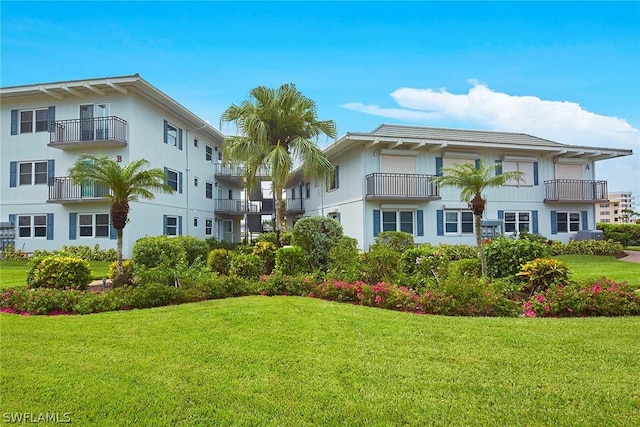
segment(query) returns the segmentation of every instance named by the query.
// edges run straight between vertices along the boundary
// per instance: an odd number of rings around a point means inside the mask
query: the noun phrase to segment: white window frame
[[[167,185],[168,185],[176,192],[180,191],[179,190],[179,172],[172,169],[167,168]],[[175,174],[175,181],[171,179],[171,174]],[[175,188],[171,183],[175,182]]]
[[[103,238],[110,239],[110,214],[106,213],[78,213],[77,226],[77,234],[78,238]],[[86,222],[87,217],[91,219],[91,222],[83,224],[83,218]],[[101,216],[102,222],[98,223],[98,216]],[[87,232],[89,228],[92,234],[82,234]],[[99,228],[101,231],[101,235],[98,235]],[[104,222],[104,218],[106,215],[106,225]],[[106,234],[103,232],[106,231]]]
[[[309,182],[305,183],[305,198],[308,199],[310,198],[311,192],[311,184],[312,183]]]
[[[533,186],[533,166],[534,162],[532,161],[502,160],[502,172],[522,172],[523,174],[522,179],[510,179],[505,182],[504,186]]]
[[[520,233],[524,232],[529,233],[531,232],[531,217],[532,219],[531,211],[504,211],[504,216],[503,220],[505,233]],[[511,228],[511,224],[513,225]]]
[[[19,134],[33,133],[40,132],[49,132],[49,108],[34,108],[30,109],[20,110],[18,116],[18,126]],[[28,120],[23,120],[23,115],[28,114],[26,113],[31,113],[31,118]],[[44,120],[38,120],[39,113],[44,114]],[[23,125],[28,124],[29,128],[28,130],[23,129]],[[38,124],[42,125],[44,122],[44,128],[38,129]]]
[[[193,140],[194,146],[195,148],[199,148],[199,142],[198,138],[193,137],[195,138]]]
[[[177,236],[178,234],[178,216],[167,216],[166,219],[166,235],[169,236]],[[175,222],[171,225],[170,222]]]
[[[335,164],[334,169],[332,176],[328,178],[327,188],[328,190],[326,191],[334,191],[338,189],[339,189],[339,166]]]
[[[18,162],[18,186],[48,185],[48,161],[40,161]],[[29,165],[31,169],[29,173],[22,173],[22,167],[28,165]],[[38,165],[44,165],[44,171],[36,171]],[[27,176],[29,177],[28,182],[23,182],[23,177]],[[42,176],[44,176],[44,182],[36,182],[38,177],[40,177],[40,181],[42,181]]]
[[[206,218],[205,221],[205,235],[207,236],[211,236],[213,233],[213,219],[209,218]]]
[[[416,217],[415,210],[411,209],[410,210],[404,209],[383,209],[381,212],[381,231],[404,231],[413,235],[415,235],[416,229]],[[409,231],[405,225],[409,223],[406,220],[408,213],[411,218],[411,231]],[[385,214],[393,214],[394,216],[393,221],[385,220]],[[389,226],[393,223],[393,227]],[[403,215],[405,220],[403,222]]]
[[[212,161],[213,157],[213,147],[209,145],[205,145],[205,160],[208,161]]]
[[[47,222],[47,214],[26,214],[24,215],[17,215],[17,223],[18,233],[17,238],[22,239],[47,239],[47,229],[49,225]],[[22,235],[23,231],[28,231],[28,235]],[[36,224],[36,217],[38,220],[38,224]],[[28,218],[28,223],[24,220]],[[45,224],[41,224],[43,220]],[[38,236],[35,234],[43,234]]]
[[[166,136],[167,144],[173,146],[178,147],[179,133],[178,127],[174,125],[169,122],[167,122],[166,131]]]
[[[473,213],[471,210],[463,209],[445,209],[444,212],[444,236],[466,236],[473,235],[475,230],[475,223]],[[471,223],[471,231],[463,231],[463,225]],[[449,214],[455,214],[456,216],[455,221],[448,220]],[[447,225],[455,225],[455,231],[448,231]],[[471,221],[463,221],[463,217],[469,217],[469,213],[470,215]]]
[[[213,190],[214,184],[211,182],[207,181],[205,185],[205,198],[209,199],[213,199]]]
[[[571,233],[579,231],[582,218],[581,217],[581,212],[577,211],[560,211],[556,213],[556,230],[558,234],[563,233]],[[560,224],[566,224],[566,229],[561,230]],[[561,215],[565,216],[566,221],[560,222]]]

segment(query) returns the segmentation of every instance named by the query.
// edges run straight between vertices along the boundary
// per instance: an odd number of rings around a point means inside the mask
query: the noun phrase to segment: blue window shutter
[[[70,213],[69,216],[69,240],[75,240],[76,238],[77,224],[77,213]]]
[[[588,216],[588,211],[582,211],[581,214],[582,224],[582,228],[583,230],[587,230],[589,229]]]
[[[8,216],[10,224],[11,222],[13,227],[14,226],[16,225],[16,214],[9,214]]]
[[[380,232],[380,219],[381,221],[380,214],[380,210],[373,210],[373,233],[374,237],[377,237]]]
[[[10,134],[13,135],[17,135],[18,123],[18,110],[11,110],[11,121]]]
[[[47,219],[47,223],[46,236],[47,240],[53,240],[54,238],[54,215],[53,213],[49,213],[46,215]]]
[[[444,211],[442,210],[438,210],[436,211],[436,215],[437,235],[439,236],[443,236],[444,234]]]
[[[436,175],[438,176],[442,176],[443,160],[443,158],[441,157],[435,157],[436,169]]]
[[[538,186],[539,185],[538,166],[538,162],[533,162],[533,175],[534,186]]]
[[[178,129],[178,147],[181,151],[183,148],[182,129]]]
[[[502,161],[500,160],[496,160],[495,163],[496,164],[495,169],[495,175],[501,175],[502,173]]]
[[[182,235],[182,216],[178,216],[178,235]]]
[[[55,106],[51,106],[49,107],[48,108],[48,129],[50,133],[54,132],[55,130],[54,126],[55,118]]]
[[[476,170],[480,168],[480,159],[475,159],[475,168]]]
[[[531,212],[532,232],[533,234],[537,234],[539,233],[538,218],[538,212],[539,211],[535,210]]]
[[[417,231],[417,236],[424,236],[424,221],[423,219],[424,215],[424,211],[422,210],[418,210],[416,211]]]
[[[51,159],[47,161],[48,165],[48,171],[47,169],[48,175],[48,185],[52,187],[53,182],[54,181],[52,181],[55,176],[55,159]]]
[[[182,172],[178,172],[178,185],[179,193],[181,194],[183,191],[183,174]]]
[[[551,211],[551,234],[557,234],[557,212],[555,211]]]
[[[339,166],[335,166],[335,188],[338,189],[339,187]]]
[[[109,238],[112,240],[116,240],[117,238],[117,230],[114,228],[112,223],[110,219],[110,233]]]
[[[164,183],[168,185],[168,168],[166,167],[164,167],[165,178]]]
[[[167,215],[163,215],[163,235],[167,235]]]
[[[164,143],[167,144],[168,142],[167,135],[168,127],[168,123],[165,119],[164,121],[163,134],[164,139]]]
[[[498,210],[497,213],[498,219],[503,220],[504,218],[504,211],[502,210]]]
[[[17,162],[13,161],[11,162],[10,163],[10,169],[9,167],[10,173],[10,187],[16,187],[17,183]]]

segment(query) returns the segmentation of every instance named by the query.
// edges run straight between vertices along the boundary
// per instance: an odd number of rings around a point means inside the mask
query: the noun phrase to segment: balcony
[[[243,164],[239,163],[214,163],[214,174],[217,179],[228,182],[239,184],[243,182],[245,175],[245,169]],[[270,178],[270,171],[268,167],[260,167],[257,172],[256,177],[259,178]]]
[[[111,147],[119,147],[127,145],[127,122],[119,117],[113,116],[106,117],[55,121],[53,125],[53,130],[50,134],[50,142],[48,146],[65,150],[68,149],[89,149]]]
[[[296,199],[284,199],[284,214],[300,214],[304,213],[303,200],[300,198]]]
[[[88,182],[78,185],[74,184],[69,177],[56,177],[49,180],[49,186],[48,203],[59,203],[63,204],[68,203],[91,202],[99,202],[110,201],[106,196],[110,195],[110,189]]]
[[[586,203],[596,203],[608,201],[607,181],[579,180],[550,180],[544,182],[545,186],[545,197],[544,202],[549,203],[563,202]]]
[[[242,214],[255,215],[271,215],[275,213],[274,202],[272,199],[266,199],[262,201],[250,201],[239,199],[216,199],[215,204],[215,209],[216,213],[234,215]],[[284,214],[291,214],[304,213],[303,204],[302,199],[284,199]]]
[[[410,174],[388,173],[373,173],[366,176],[366,200],[392,200],[415,201],[423,201],[436,200],[440,199],[439,188],[433,181],[434,175]]]

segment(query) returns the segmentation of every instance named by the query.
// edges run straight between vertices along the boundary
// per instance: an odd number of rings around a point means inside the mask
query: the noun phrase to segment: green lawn
[[[82,316],[30,317],[1,314],[3,350],[0,354],[2,413],[68,412],[73,425],[340,425],[359,426],[380,425],[640,425],[640,392],[637,374],[640,370],[640,318],[527,319],[422,316],[306,298],[254,296],[151,309]]]
[[[28,271],[27,261],[8,261],[4,260],[0,262],[0,289],[11,287],[26,285],[26,279]],[[92,277],[95,279],[100,279],[103,277],[108,277],[109,266],[112,262],[92,261],[90,263],[92,270]]]
[[[593,277],[592,278],[604,277],[621,282],[625,281],[635,287],[640,287],[640,263],[633,263],[619,260],[612,256],[582,255],[561,255],[554,258],[564,261],[568,264],[570,271],[569,277],[572,279]]]

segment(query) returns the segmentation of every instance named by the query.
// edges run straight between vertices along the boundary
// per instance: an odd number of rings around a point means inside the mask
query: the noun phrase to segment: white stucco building
[[[632,154],[631,150],[567,145],[524,134],[394,125],[382,125],[369,133],[347,133],[326,149],[327,156],[335,167],[335,178],[330,184],[305,180],[298,170],[288,191],[288,196],[302,199],[304,215],[321,215],[336,218],[342,223],[345,234],[357,239],[362,249],[367,249],[380,231],[399,230],[413,234],[416,243],[475,243],[473,216],[466,203],[460,201],[459,189],[438,187],[431,181],[442,169],[461,162],[499,163],[499,171],[520,171],[525,174],[524,182],[514,182],[500,188],[488,189],[484,195],[488,202],[485,213],[483,233],[488,236],[493,232],[501,231],[508,234],[518,231],[528,231],[566,242],[576,236],[577,231],[595,229],[595,205],[608,200],[607,182],[595,179],[596,162]],[[289,218],[291,223],[301,215]]]

